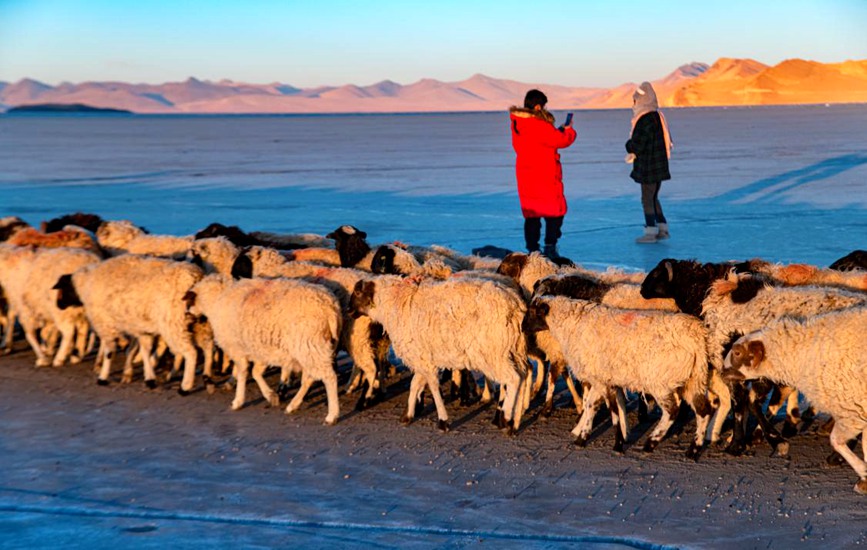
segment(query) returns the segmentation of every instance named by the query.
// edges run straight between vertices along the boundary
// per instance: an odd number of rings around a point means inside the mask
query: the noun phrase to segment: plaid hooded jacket
[[[625,145],[627,152],[636,155],[630,177],[638,183],[656,183],[671,179],[662,123],[658,111],[652,111],[645,114],[636,122],[631,138]]]

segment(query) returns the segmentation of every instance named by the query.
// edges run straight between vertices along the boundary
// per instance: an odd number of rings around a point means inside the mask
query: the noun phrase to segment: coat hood
[[[512,106],[509,111],[511,116],[515,116],[517,118],[535,118],[554,124],[555,119],[552,113],[544,109],[538,110],[525,108],[516,106]]]

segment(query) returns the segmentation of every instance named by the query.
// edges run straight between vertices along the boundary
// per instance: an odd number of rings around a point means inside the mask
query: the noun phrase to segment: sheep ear
[[[765,348],[763,342],[758,340],[748,342],[748,347],[750,358],[750,364],[752,368],[754,368],[763,361],[765,354]]]
[[[668,277],[668,281],[672,283],[674,276],[672,263],[668,261],[667,260],[664,264],[664,265],[666,269]]]

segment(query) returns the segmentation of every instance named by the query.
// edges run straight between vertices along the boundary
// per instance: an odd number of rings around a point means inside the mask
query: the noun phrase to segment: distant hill
[[[541,88],[549,98],[549,108],[556,109],[626,108],[632,105],[632,94],[638,82],[625,83],[614,88],[570,87],[543,83],[527,83],[476,74],[463,81],[453,82],[425,79],[405,86],[388,80],[366,86],[352,85],[299,88],[284,83],[250,84],[224,80],[213,82],[190,78],[184,81],[156,85],[107,82],[62,83],[54,87],[28,78],[14,83],[0,83],[0,109],[31,104],[78,104],[143,113],[296,113],[498,111],[520,102],[528,88]],[[712,65],[694,62],[682,66],[665,76],[652,81],[662,106],[762,105],[867,102],[867,60],[828,64],[792,58],[772,67],[750,59],[721,58]]]
[[[30,104],[13,107],[7,110],[7,113],[23,113],[38,112],[63,113],[90,113],[95,114],[99,113],[110,114],[133,114],[131,111],[119,109],[95,107],[79,103],[69,104],[43,103],[45,104]]]

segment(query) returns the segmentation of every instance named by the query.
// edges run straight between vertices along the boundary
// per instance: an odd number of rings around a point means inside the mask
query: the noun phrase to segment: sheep
[[[7,217],[0,218],[0,242],[5,242],[16,233],[21,230],[32,227],[27,222],[16,216],[9,216]]]
[[[8,244],[22,246],[32,246],[50,248],[64,247],[85,249],[102,256],[102,252],[98,244],[86,230],[72,226],[66,226],[62,229],[51,233],[44,233],[34,228],[24,228],[17,232],[6,241]]]
[[[152,235],[128,221],[109,221],[103,223],[96,232],[99,243],[106,252],[113,257],[122,254],[135,254],[182,260],[186,258],[189,253],[194,240],[193,236],[180,237],[169,235]]]
[[[784,317],[769,323],[764,327],[739,338],[725,357],[723,371],[726,377],[737,380],[765,378],[795,386],[820,410],[830,413],[836,422],[829,436],[831,445],[849,464],[860,477],[853,489],[860,494],[867,494],[867,464],[848,447],[847,442],[861,433],[863,453],[867,459],[867,341],[864,337],[864,329],[867,325],[867,307],[860,306],[822,314],[804,319]]]
[[[732,335],[741,335],[759,329],[773,320],[786,315],[810,316],[867,303],[867,294],[830,287],[807,286],[789,287],[772,287],[747,275],[734,275],[713,284],[702,304],[702,316],[708,328],[708,354],[710,363],[717,372],[721,372],[726,346],[732,339]],[[728,409],[722,402],[714,427],[712,438],[717,437]],[[768,435],[772,436],[770,443],[774,446],[778,445],[777,435],[769,425],[762,421],[764,416],[760,411],[754,410]],[[790,414],[793,418],[786,420],[791,424],[797,424],[797,418]],[[743,451],[739,445],[732,449],[736,452]],[[786,451],[786,447],[779,449],[783,455]]]
[[[517,405],[528,367],[526,344],[520,325],[526,309],[524,302],[516,292],[495,282],[472,278],[441,281],[430,279],[420,281],[385,275],[374,280],[360,280],[352,293],[351,304],[353,311],[367,315],[383,326],[391,339],[394,351],[413,372],[407,410],[401,421],[408,423],[414,419],[416,401],[425,383],[429,386],[436,405],[439,430],[448,431],[448,415],[439,390],[438,370],[444,368],[476,370],[488,379],[505,385],[502,426],[512,433],[520,426],[522,407]]]
[[[73,248],[48,248],[36,250],[29,262],[19,267],[24,270],[22,277],[27,283],[21,288],[11,292],[9,298],[15,305],[15,309],[27,340],[36,355],[36,367],[42,367],[51,364],[55,367],[61,367],[70,355],[78,333],[77,355],[73,356],[72,362],[76,363],[81,360],[86,344],[88,332],[88,325],[82,308],[69,308],[62,310],[57,307],[56,298],[57,293],[53,288],[61,275],[74,271],[82,267],[100,262],[101,258],[92,252]],[[37,330],[50,325],[61,334],[60,347],[52,361],[37,336]]]
[[[157,336],[162,337],[173,354],[184,356],[184,372],[179,391],[180,395],[187,395],[194,386],[197,351],[188,327],[191,319],[187,318],[183,295],[204,276],[201,269],[189,263],[160,258],[127,254],[86,266],[72,273],[61,276],[57,283],[59,308],[84,305],[87,317],[105,349],[98,383],[106,386],[118,337],[126,335],[138,338],[143,350],[145,381],[149,388],[156,387],[153,359],[149,353]]]
[[[106,220],[95,214],[77,212],[77,213],[65,215],[42,222],[40,227],[42,232],[49,233],[58,231],[69,225],[80,227],[94,234]]]
[[[18,246],[0,242],[0,289],[2,289],[6,306],[2,347],[3,353],[8,354],[12,352],[16,322],[18,314],[17,308],[18,300],[10,299],[10,296],[21,296],[28,282],[29,266],[36,253],[36,248],[31,246]]]
[[[361,280],[366,280],[372,275],[355,269],[325,266],[288,260],[276,250],[262,247],[251,247],[238,256],[232,269],[232,277],[284,277],[299,278],[325,285],[340,298],[346,314],[344,318],[341,346],[353,359],[354,369],[346,392],[352,392],[356,386],[356,381],[361,380],[366,387],[359,399],[357,408],[362,409],[371,404],[376,398],[375,394],[382,391],[383,366],[388,364],[387,357],[389,342],[380,325],[373,323],[368,316],[351,317],[348,313],[349,297],[357,282]],[[356,371],[362,373],[360,378],[355,376]]]
[[[577,299],[583,299],[623,309],[646,309],[676,312],[680,310],[672,299],[661,298],[645,299],[640,294],[640,286],[632,283],[620,283],[610,284],[583,273],[576,272],[549,276],[536,282],[534,286],[534,296],[557,295]],[[535,334],[537,345],[545,354],[551,363],[549,371],[545,404],[542,411],[542,415],[549,415],[553,409],[553,394],[555,382],[560,373],[564,374],[580,414],[583,407],[581,400],[571,383],[571,378],[565,370],[566,363],[558,344],[546,331],[540,331]],[[646,416],[646,407],[641,409],[640,416]]]
[[[194,235],[195,240],[217,237],[225,237],[237,247],[260,246],[265,246],[281,250],[291,250],[315,246],[321,246],[325,247],[333,245],[331,241],[321,236],[312,234],[286,235],[256,231],[247,233],[242,230],[237,226],[226,226],[216,222],[209,225]]]
[[[860,269],[843,271],[832,269],[825,269],[805,264],[792,264],[786,265],[770,263],[762,260],[752,260],[747,262],[749,272],[761,273],[786,286],[801,286],[805,285],[834,286],[854,290],[867,291],[867,271]]]
[[[829,268],[840,271],[845,271],[858,270],[867,271],[867,250],[854,250],[854,251],[839,259],[830,264]]]
[[[255,362],[253,374],[266,400],[273,405],[280,401],[261,376],[266,366],[276,365],[302,374],[301,388],[286,408],[287,415],[298,409],[313,382],[322,381],[326,388],[328,411],[325,424],[335,424],[339,415],[335,362],[337,346],[341,332],[342,314],[339,299],[324,287],[298,280],[281,278],[271,279],[251,279],[234,282],[220,275],[209,275],[193,287],[184,297],[190,313],[207,317],[212,327],[215,340],[227,354],[238,363],[236,395],[231,408],[236,411],[244,405],[247,367],[249,361]]]
[[[708,381],[706,345],[707,332],[700,320],[686,314],[652,310],[629,310],[610,307],[589,301],[557,296],[534,298],[524,324],[527,331],[549,330],[560,345],[570,368],[577,378],[590,382],[590,392],[585,398],[585,411],[573,431],[578,445],[583,445],[588,437],[599,401],[610,393],[611,388],[617,387],[653,395],[662,408],[663,416],[645,443],[644,451],[651,452],[666,434],[677,415],[680,394],[690,404],[696,415],[696,435],[687,452],[688,457],[697,459],[704,446],[705,434],[712,410],[706,396]],[[624,424],[616,431],[615,450],[620,453],[626,433]],[[612,410],[612,422],[618,426],[617,416]]]
[[[200,266],[206,274],[219,273],[225,276],[231,276],[231,271],[235,261],[241,252],[240,248],[227,238],[222,236],[218,237],[204,238],[194,240],[191,247],[190,253],[193,263]]]

